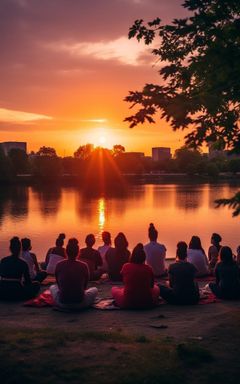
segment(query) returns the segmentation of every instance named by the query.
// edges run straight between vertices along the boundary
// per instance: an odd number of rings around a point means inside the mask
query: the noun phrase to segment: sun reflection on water
[[[99,230],[98,237],[101,237],[102,232],[104,228],[105,220],[105,200],[104,198],[100,198],[98,201],[98,226]]]

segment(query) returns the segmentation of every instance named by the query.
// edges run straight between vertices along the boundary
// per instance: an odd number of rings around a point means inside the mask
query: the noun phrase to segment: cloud
[[[140,57],[141,59],[142,54],[146,52],[146,46],[142,43],[137,43],[133,40],[130,40],[126,37],[122,36],[114,40],[107,41],[91,42],[85,42],[69,44],[65,43],[59,44],[53,44],[49,46],[54,50],[67,52],[74,56],[89,56],[97,59],[104,60],[117,60],[125,64],[132,65],[136,65],[141,64]]]
[[[41,120],[52,120],[52,117],[40,114],[31,113],[27,112],[13,110],[2,108],[0,108],[0,120],[1,122],[14,123],[24,123]]]

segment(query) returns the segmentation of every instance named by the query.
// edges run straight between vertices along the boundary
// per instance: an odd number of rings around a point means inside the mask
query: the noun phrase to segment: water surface
[[[85,236],[89,233],[94,233],[97,239],[96,246],[101,244],[101,231],[106,230],[111,232],[113,237],[120,231],[124,232],[128,238],[130,251],[139,242],[147,243],[147,231],[149,223],[153,221],[159,232],[159,241],[166,245],[168,257],[174,257],[176,244],[180,239],[189,242],[192,235],[198,235],[202,239],[203,247],[207,250],[212,232],[219,232],[223,239],[223,244],[229,245],[235,250],[240,243],[240,217],[232,219],[231,212],[228,208],[215,209],[214,200],[221,197],[229,197],[238,190],[239,186],[232,186],[226,183],[220,184],[168,184],[136,185],[129,187],[128,193],[112,193],[108,196],[98,196],[92,197],[83,193],[79,187],[40,188],[20,186],[0,189],[0,258],[9,254],[8,248],[9,240],[13,235],[32,238],[33,251],[37,254],[39,260],[43,260],[47,249],[54,244],[57,234],[64,231],[67,237],[77,237],[83,248]]]

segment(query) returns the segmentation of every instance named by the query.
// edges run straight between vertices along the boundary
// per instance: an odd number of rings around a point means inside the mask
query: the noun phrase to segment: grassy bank
[[[180,341],[172,337],[164,337],[157,330],[155,336],[148,337],[142,334],[134,335],[124,332],[120,329],[114,332],[89,332],[60,330],[48,328],[32,329],[26,328],[1,328],[0,333],[0,362],[1,382],[5,384],[26,383],[75,383],[122,384],[139,383],[154,384],[160,383],[164,384],[187,383],[235,383],[239,373],[238,363],[239,359],[240,347],[238,342],[240,334],[239,325],[240,315],[238,310],[223,324],[219,324],[211,335],[197,339],[184,339]]]

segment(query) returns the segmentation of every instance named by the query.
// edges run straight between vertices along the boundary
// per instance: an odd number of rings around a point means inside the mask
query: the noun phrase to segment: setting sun
[[[102,135],[103,136],[100,136],[98,140],[99,140],[99,144],[103,145],[104,144],[105,144],[107,140],[106,141],[106,137]]]

